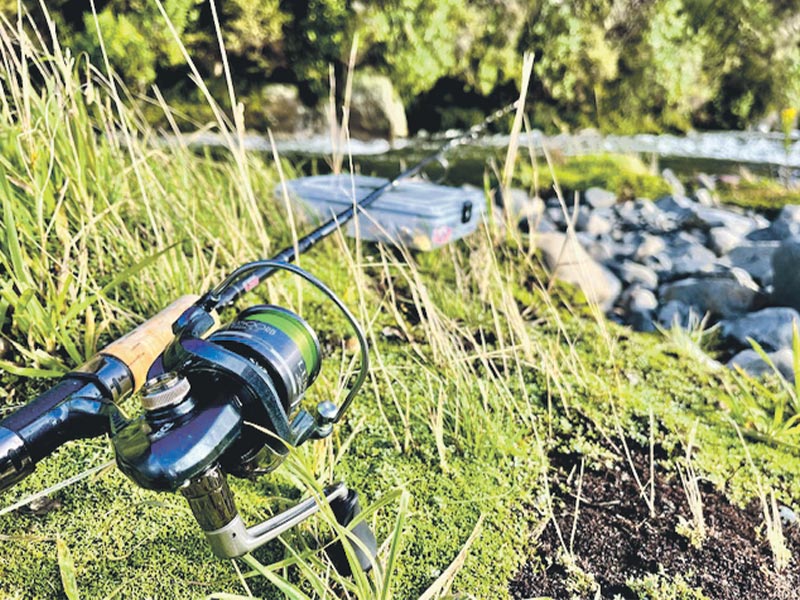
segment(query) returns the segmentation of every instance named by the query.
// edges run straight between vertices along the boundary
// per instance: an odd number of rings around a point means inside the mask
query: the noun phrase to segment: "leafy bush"
[[[437,82],[453,80],[491,105],[505,102],[526,49],[536,52],[533,118],[538,126],[552,129],[591,126],[614,131],[685,130],[691,127],[741,127],[788,106],[800,106],[800,31],[796,9],[783,1],[732,0],[721,4],[703,0],[649,0],[637,3],[608,0],[539,0],[533,3],[516,0],[465,3],[454,0],[380,0],[368,3],[358,0],[233,0],[220,4],[217,12],[235,81],[246,97],[270,81],[297,85],[305,102],[314,104],[327,97],[330,64],[342,75],[353,39],[359,39],[358,67],[372,69],[390,77],[407,106],[420,94],[435,90]],[[145,91],[152,82],[178,91],[186,84],[180,56],[155,0],[111,0],[99,4],[99,21],[109,60],[129,86]],[[195,0],[162,0],[164,8],[204,76],[219,76],[221,60],[211,4]],[[74,2],[58,0],[47,4],[65,46],[88,53],[95,64],[103,65],[95,20],[88,5],[76,12]],[[25,0],[23,4],[41,24],[44,19],[39,1]],[[17,2],[0,0],[0,13],[15,19]],[[456,121],[473,118],[463,113]]]

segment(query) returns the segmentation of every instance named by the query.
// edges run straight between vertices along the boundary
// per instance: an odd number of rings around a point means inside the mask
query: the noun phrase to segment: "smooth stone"
[[[755,241],[774,240],[782,241],[795,237],[800,236],[800,205],[788,205],[783,207],[779,215],[771,225],[752,232],[748,235],[748,239]]]
[[[774,373],[773,368],[763,360],[761,356],[754,350],[748,349],[741,352],[736,355],[728,362],[728,366],[732,368],[737,366],[750,376],[757,377]],[[793,361],[793,352],[789,349],[785,348],[766,354],[781,374],[787,381],[794,382]]]
[[[656,209],[656,211],[643,211],[640,215],[641,227],[648,231],[658,234],[668,233],[680,230],[683,227],[684,217],[680,217],[674,214]]]
[[[544,212],[544,202],[539,198],[531,198],[527,191],[515,188],[512,188],[504,192],[499,186],[492,191],[492,197],[496,205],[503,208],[504,212],[509,215],[514,219],[520,218],[524,213],[529,212],[533,205],[538,212]]]
[[[679,195],[666,196],[659,199],[655,202],[655,206],[662,211],[672,213],[683,216],[690,214],[699,205],[683,194]]]
[[[655,271],[641,264],[631,261],[626,260],[619,264],[611,267],[617,276],[625,283],[629,285],[637,285],[649,290],[654,290],[658,285],[658,276]]]
[[[589,187],[583,194],[584,201],[593,208],[607,208],[613,206],[617,200],[616,194],[610,191],[597,187]]]
[[[578,234],[582,244],[589,255],[596,261],[600,263],[609,263],[614,261],[616,255],[615,250],[615,243],[601,239],[591,239],[585,240],[580,238],[581,234]]]
[[[671,169],[667,168],[662,171],[662,177],[670,187],[674,196],[684,196],[686,192],[683,184]]]
[[[624,291],[621,297],[621,304],[627,310],[633,312],[655,311],[658,307],[658,301],[655,295],[651,290],[636,286],[632,286]]]
[[[620,281],[608,270],[594,260],[584,249],[575,237],[560,233],[543,233],[536,238],[537,246],[541,252],[546,266],[554,277],[562,281],[575,285],[581,289],[588,300],[597,304],[606,311],[611,307],[621,291],[622,286]]]
[[[640,212],[635,206],[633,201],[627,201],[615,205],[614,209],[619,223],[630,228],[636,228],[640,227]]]
[[[518,227],[521,232],[529,234],[535,232],[542,233],[558,231],[558,228],[543,214],[539,213],[536,211],[531,211],[531,214],[527,215],[523,214],[518,222]]]
[[[767,350],[776,350],[780,348],[791,348],[793,337],[793,322],[800,328],[800,313],[793,309],[784,307],[769,307],[736,319],[720,321],[720,332],[723,337],[735,340],[741,347],[750,347],[749,338],[754,340]]]
[[[671,328],[676,326],[684,329],[688,329],[695,326],[699,323],[702,317],[691,305],[679,300],[671,300],[662,305],[658,310],[657,315],[657,320],[660,325],[666,328]]]
[[[670,275],[673,279],[679,277],[713,271],[717,258],[715,254],[700,243],[695,241],[682,240],[678,240],[674,245],[668,245],[667,253],[672,262],[672,267]]]
[[[790,239],[781,243],[772,255],[773,287],[772,302],[777,305],[790,307],[800,310],[800,239]]]
[[[566,219],[563,211],[560,206],[551,207],[549,206],[546,211],[547,216],[551,222],[560,227],[566,227]]]
[[[731,231],[724,227],[714,227],[709,230],[709,244],[712,250],[719,256],[725,255],[733,249],[742,243],[743,237]]]
[[[627,321],[634,330],[638,332],[653,332],[657,330],[653,317],[652,311],[632,311],[628,316]]]
[[[758,296],[757,286],[753,283],[730,277],[715,277],[699,278],[693,277],[663,285],[660,291],[661,300],[667,302],[674,300],[679,300],[695,308],[701,313],[710,313],[719,317],[728,318],[746,313],[752,306]]]
[[[693,210],[694,216],[692,221],[697,223],[705,229],[710,229],[716,227],[725,227],[730,231],[744,236],[757,228],[758,223],[751,217],[739,214],[726,209],[714,207],[698,206]]]
[[[644,259],[643,259],[642,263],[653,270],[660,275],[667,275],[671,273],[673,268],[673,262],[666,250],[664,251]]]
[[[666,249],[666,242],[660,237],[649,234],[643,234],[641,243],[638,246],[634,255],[637,260],[641,260],[658,254]]]
[[[727,258],[732,266],[741,268],[749,273],[756,281],[762,285],[769,285],[772,281],[772,257],[779,245],[779,242],[765,241],[767,242],[756,242],[749,244],[736,247],[727,254]]]
[[[789,223],[795,223],[800,224],[800,205],[785,205],[781,210],[776,220],[779,221]]]
[[[795,511],[789,507],[784,505],[780,505],[778,510],[783,526],[786,527],[796,526],[798,522],[798,517]]]
[[[270,83],[260,88],[259,95],[261,103],[259,112],[266,121],[264,128],[268,127],[275,133],[283,134],[290,133],[295,134],[312,131],[315,127],[314,118],[314,111],[308,109],[302,101],[297,86],[293,85],[277,83]]]
[[[711,191],[716,191],[716,182],[713,176],[702,172],[697,174],[695,178],[698,183],[704,188]]]
[[[355,137],[366,137],[371,139],[377,136],[387,136],[391,139],[408,136],[408,126],[404,106],[391,78],[385,75],[368,70],[363,70],[355,73],[353,80],[350,113],[350,126],[351,134]]]
[[[583,231],[593,236],[598,236],[610,233],[613,227],[612,222],[593,212],[592,212],[587,215],[580,211],[576,224],[576,229]]]
[[[696,200],[700,205],[710,207],[716,205],[713,194],[706,188],[700,188],[695,191],[695,196]]]

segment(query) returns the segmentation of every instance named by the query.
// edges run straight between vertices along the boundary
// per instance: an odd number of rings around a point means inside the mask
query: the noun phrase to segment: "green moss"
[[[698,588],[691,587],[680,574],[672,577],[660,573],[646,576],[635,580],[629,580],[627,584],[640,600],[708,600],[707,596]]]
[[[761,211],[770,214],[776,214],[783,206],[791,204],[800,204],[800,191],[788,187],[773,179],[758,178],[751,181],[743,181],[735,186],[722,186],[718,192],[720,199],[723,203]]]
[[[568,192],[566,198],[572,198],[569,192],[582,191],[590,187],[601,187],[614,192],[623,199],[632,199],[638,197],[645,197],[654,199],[669,193],[669,187],[659,175],[655,174],[636,156],[627,155],[601,154],[562,158],[554,163],[555,179],[564,191]],[[546,164],[539,165],[539,184],[542,189],[549,189],[553,184],[553,176]],[[523,174],[530,170],[521,170]]]

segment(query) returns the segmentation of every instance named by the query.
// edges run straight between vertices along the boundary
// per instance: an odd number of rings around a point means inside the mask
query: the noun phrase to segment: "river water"
[[[741,165],[761,175],[776,176],[780,174],[785,177],[800,169],[800,135],[794,131],[786,148],[782,133],[753,131],[696,132],[685,135],[655,134],[621,135],[604,135],[591,131],[569,134],[547,135],[536,131],[521,136],[520,143],[521,148],[531,146],[540,154],[542,148],[568,156],[601,153],[632,153],[641,155],[646,159],[655,158],[660,166],[686,173],[701,171],[712,173],[736,172]],[[344,155],[351,154],[363,170],[388,175],[400,165],[412,163],[437,149],[448,136],[456,135],[457,131],[438,135],[390,141],[381,139],[369,140],[347,140],[340,149]],[[334,150],[330,137],[321,135],[298,139],[277,140],[276,145],[280,155],[322,163]],[[470,169],[474,161],[481,160],[507,146],[509,139],[507,135],[489,135],[449,156],[452,163],[465,162]],[[246,134],[242,141],[246,149],[256,152],[272,152],[268,137],[255,134]],[[189,143],[200,146],[225,146],[223,138],[215,134],[200,133],[187,135]]]

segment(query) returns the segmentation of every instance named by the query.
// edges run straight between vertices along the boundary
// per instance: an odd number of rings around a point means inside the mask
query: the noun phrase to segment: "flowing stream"
[[[786,146],[784,134],[773,132],[743,131],[696,132],[685,135],[660,134],[604,135],[591,131],[569,134],[548,135],[535,131],[521,136],[520,145],[523,149],[532,145],[539,153],[542,147],[566,155],[577,155],[603,153],[633,153],[656,158],[661,166],[668,166],[679,172],[705,171],[711,173],[734,172],[741,164],[762,175],[790,175],[795,170],[800,170],[800,134],[793,132]],[[390,142],[383,139],[365,141],[353,139],[346,141],[340,151],[345,155],[350,154],[365,168],[380,173],[391,164],[411,161],[434,151],[452,131],[442,135],[422,136]],[[334,149],[329,136],[319,135],[310,137],[280,140],[276,141],[277,150],[283,155],[312,159],[323,159],[331,154]],[[460,148],[451,158],[451,163],[485,157],[488,151],[497,151],[506,146],[509,140],[508,135],[489,135],[482,138],[468,147]],[[267,137],[256,134],[246,134],[243,140],[246,149],[258,152],[271,152],[270,142]],[[207,133],[187,135],[189,143],[200,146],[225,146],[222,136]],[[164,138],[167,143],[174,142],[174,138]]]

